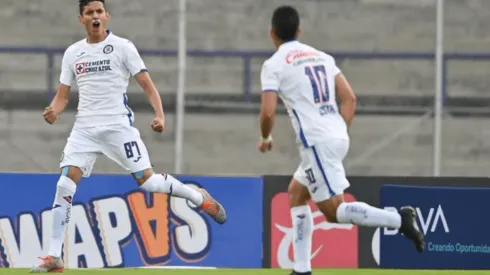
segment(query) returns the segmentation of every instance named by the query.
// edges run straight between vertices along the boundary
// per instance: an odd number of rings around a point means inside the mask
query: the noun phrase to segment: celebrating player
[[[31,269],[32,273],[62,272],[64,268],[61,253],[65,228],[70,219],[72,200],[81,177],[88,177],[97,157],[102,154],[107,156],[133,175],[138,185],[149,192],[157,192],[187,199],[198,206],[218,223],[223,224],[226,220],[225,209],[203,189],[196,190],[187,186],[169,174],[154,174],[148,153],[137,129],[133,127],[134,115],[128,105],[128,98],[126,94],[129,78],[132,74],[144,91],[155,112],[155,118],[151,124],[153,130],[160,133],[164,128],[164,114],[160,97],[134,44],[130,41],[115,35],[106,29],[106,24],[110,17],[106,9],[104,0],[79,0],[79,22],[86,27],[87,38],[72,44],[64,53],[58,90],[50,105],[44,112],[44,119],[52,125],[68,104],[68,95],[72,84],[75,80],[79,89],[79,98],[78,111],[74,125],[63,152],[60,165],[61,175],[58,182],[52,210],[53,217],[49,253],[40,265]]]
[[[391,212],[371,206],[363,202],[344,202],[343,193],[350,185],[346,177],[342,162],[348,151],[349,145],[349,138],[347,130],[353,119],[356,107],[356,98],[348,82],[337,66],[333,57],[310,46],[297,41],[300,34],[300,18],[295,8],[288,6],[280,6],[273,13],[270,35],[277,49],[274,55],[264,62],[261,73],[262,97],[260,120],[262,138],[257,148],[263,153],[272,150],[271,132],[273,127],[278,95],[283,100],[298,138],[301,162],[293,177],[288,189],[294,236],[293,246],[294,250],[294,263],[293,274],[311,274],[311,258],[313,220],[308,201],[312,199],[329,222],[354,224],[362,226],[396,228],[413,242],[419,252],[423,252],[425,240],[416,223],[416,211],[411,207],[403,207],[397,212]],[[337,95],[341,101],[340,110],[336,102]]]

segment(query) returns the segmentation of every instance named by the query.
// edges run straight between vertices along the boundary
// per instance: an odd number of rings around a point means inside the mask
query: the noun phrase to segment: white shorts
[[[336,195],[343,194],[344,190],[350,186],[345,174],[343,164],[343,160],[347,154],[349,147],[349,140],[335,139],[325,143],[319,144],[306,148],[300,148],[300,154],[301,162],[294,175],[294,179],[303,185],[308,188],[311,198],[315,202],[321,202],[327,200]]]
[[[141,139],[139,131],[134,127],[123,125],[110,125],[108,126],[101,126],[84,128],[74,127],[68,139],[60,161],[60,168],[67,166],[73,166],[81,168],[83,173],[83,177],[89,177],[93,168],[93,166],[98,156],[103,154],[114,161],[127,171],[133,173],[147,169],[152,167],[150,161],[147,149],[145,145]]]

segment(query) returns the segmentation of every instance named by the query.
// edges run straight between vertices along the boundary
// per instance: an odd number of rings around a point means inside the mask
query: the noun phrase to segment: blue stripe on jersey
[[[123,103],[125,107],[128,110],[128,114],[127,114],[130,125],[131,126],[133,126],[132,117],[132,112],[128,105],[128,98],[126,93],[124,93],[123,96]]]
[[[262,91],[263,92],[273,92],[277,93],[279,91],[271,89],[267,89]]]
[[[329,193],[331,197],[336,195],[331,188],[325,172],[321,163],[320,159],[314,146],[312,146],[312,150],[314,154],[315,158],[315,159],[320,170],[323,178],[327,186]]]
[[[301,125],[301,123],[298,116],[297,112],[294,109],[292,110],[298,122],[300,130],[300,139],[303,144],[305,148],[309,147]]]

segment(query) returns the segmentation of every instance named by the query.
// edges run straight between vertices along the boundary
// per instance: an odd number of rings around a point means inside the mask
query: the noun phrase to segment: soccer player
[[[79,98],[78,111],[74,125],[63,152],[60,164],[61,174],[58,182],[52,210],[53,218],[49,254],[40,265],[31,269],[32,273],[62,272],[65,266],[61,258],[62,244],[66,225],[69,221],[72,200],[77,188],[77,184],[82,177],[89,177],[97,156],[104,154],[133,175],[134,179],[141,188],[150,192],[156,192],[187,199],[198,206],[218,223],[223,224],[226,220],[225,209],[203,189],[196,190],[187,186],[169,174],[157,174],[153,172],[148,153],[137,129],[133,127],[134,114],[128,106],[127,88],[129,77],[133,76],[144,91],[155,112],[155,118],[151,124],[153,130],[160,133],[164,128],[164,114],[160,96],[151,79],[146,67],[135,46],[131,41],[117,36],[106,29],[106,25],[110,17],[106,9],[104,0],[79,0],[79,21],[86,28],[87,38],[72,44],[64,53],[58,90],[50,105],[44,112],[44,119],[50,124],[54,123],[65,108],[68,102],[68,96],[72,82],[76,81],[79,89]]]
[[[391,212],[371,206],[363,202],[344,202],[343,193],[350,185],[346,177],[342,162],[348,151],[349,145],[349,138],[347,130],[353,119],[356,107],[356,98],[348,82],[337,66],[333,57],[297,40],[300,34],[300,18],[296,9],[289,6],[280,6],[274,12],[272,18],[271,38],[277,48],[273,56],[264,62],[261,73],[262,101],[260,114],[261,138],[257,148],[263,153],[272,150],[271,132],[273,127],[278,95],[285,105],[298,139],[301,162],[288,188],[289,201],[293,227],[294,269],[292,274],[311,274],[311,261],[313,220],[308,201],[312,199],[329,222],[352,224],[363,226],[396,228],[413,242],[419,252],[423,251],[425,244],[424,236],[419,230],[415,220],[416,212],[412,207],[403,207],[397,212]],[[340,109],[336,102],[337,96],[341,102]]]

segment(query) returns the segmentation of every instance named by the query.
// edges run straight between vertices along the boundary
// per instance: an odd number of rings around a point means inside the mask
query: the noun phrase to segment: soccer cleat
[[[56,257],[49,256],[42,258],[41,256],[40,258],[43,262],[38,266],[37,267],[33,267],[30,271],[30,273],[62,273],[64,269],[64,264],[60,257]]]
[[[312,275],[312,272],[297,272],[293,270],[293,272],[289,275]]]
[[[202,193],[203,197],[203,202],[200,207],[200,208],[212,218],[219,224],[223,224],[226,222],[227,218],[225,210],[222,205],[213,198],[211,196],[207,191],[202,188],[198,190]]]
[[[407,206],[400,208],[399,213],[401,217],[401,226],[399,230],[403,235],[413,242],[418,252],[422,252],[425,247],[425,238],[423,233],[419,229],[416,220],[416,212],[414,208]]]

